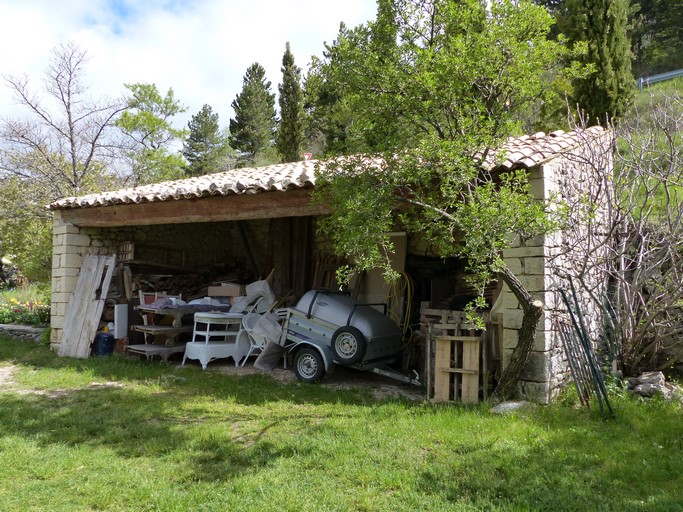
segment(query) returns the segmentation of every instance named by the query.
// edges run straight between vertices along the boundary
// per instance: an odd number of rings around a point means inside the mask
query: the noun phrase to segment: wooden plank
[[[474,403],[478,402],[479,376],[479,368],[480,346],[478,338],[476,342],[463,342],[463,356],[462,369],[471,371],[463,374],[462,381],[462,401],[468,403]]]
[[[82,318],[79,335],[72,341],[73,356],[83,358],[89,356],[90,346],[95,336],[97,325],[99,322],[99,317],[97,317],[97,322],[91,336],[88,336],[90,330],[88,326],[91,322],[89,320],[95,312],[96,308],[92,308],[97,301],[96,297],[100,288],[101,277],[104,271],[104,262],[102,258],[96,258],[95,269],[90,275],[90,279],[87,283],[88,287],[88,292],[85,296],[85,300],[81,312]]]
[[[481,337],[477,336],[464,336],[442,335],[438,335],[437,340],[451,341],[468,342],[479,342]]]
[[[76,284],[67,304],[65,312],[63,331],[58,353],[61,356],[73,356],[76,349],[77,340],[80,336],[82,325],[82,318],[79,313],[85,309],[85,303],[92,278],[92,274],[96,271],[97,262],[95,258],[91,256],[84,256],[81,268],[78,275]]]
[[[480,373],[476,370],[472,370],[460,368],[453,368],[444,367],[440,368],[436,368],[439,370],[445,372],[461,374],[469,374],[474,375],[474,374],[478,375]]]
[[[265,192],[254,194],[232,194],[224,196],[159,201],[96,207],[66,209],[60,210],[63,221],[79,226],[100,227],[153,225],[164,224],[181,224],[199,222],[209,222],[308,216],[329,214],[330,210],[327,205],[312,202],[310,196],[311,191],[307,189],[298,189],[285,192],[279,191]]]
[[[91,344],[95,337],[114,269],[115,256],[85,255],[75,288],[68,302],[65,314],[65,322],[59,351],[59,355],[84,358],[89,356]]]
[[[451,366],[451,342],[439,342],[439,338],[437,336],[435,351],[435,367],[436,369],[434,377],[434,400],[441,401],[450,401],[450,373],[437,370],[440,368]]]
[[[102,314],[115,267],[115,256],[100,256],[98,259],[97,272],[93,280],[93,293],[87,307],[83,320],[83,330],[79,339],[78,348],[74,357],[87,358],[90,354],[90,346],[95,337]]]

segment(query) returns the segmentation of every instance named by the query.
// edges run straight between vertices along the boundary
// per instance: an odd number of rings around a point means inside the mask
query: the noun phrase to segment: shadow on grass
[[[297,404],[326,403],[341,403],[353,405],[370,405],[376,402],[369,390],[358,387],[341,391],[323,386],[297,383],[282,383],[265,374],[253,374],[237,376],[209,370],[205,372],[196,366],[180,367],[170,364],[125,356],[95,357],[80,359],[59,356],[48,348],[35,343],[0,337],[0,363],[17,364],[36,371],[47,370],[67,370],[90,374],[102,380],[126,383],[157,384],[169,392],[185,395],[201,395],[224,399],[229,398],[237,403],[245,405],[262,405],[266,403],[283,400]]]
[[[126,458],[174,456],[183,454],[184,479],[191,481],[223,481],[243,473],[254,473],[284,457],[305,456],[307,451],[292,440],[273,444],[266,436],[270,428],[280,422],[296,424],[295,428],[303,428],[324,418],[340,417],[344,414],[328,410],[321,412],[291,411],[287,407],[332,404],[368,406],[373,402],[369,394],[360,390],[342,392],[299,383],[283,384],[263,375],[232,376],[196,368],[179,369],[170,365],[123,357],[105,357],[82,359],[60,357],[46,347],[34,343],[2,338],[0,342],[0,365],[9,364],[41,375],[33,386],[23,386],[20,380],[4,389],[0,385],[0,435],[27,438],[42,446],[50,445],[107,448]],[[80,375],[81,384],[61,386],[50,382],[50,375]],[[278,404],[279,409],[272,419],[267,417],[270,403]],[[223,405],[230,408],[230,412],[220,412]],[[92,385],[93,376],[99,385]]]

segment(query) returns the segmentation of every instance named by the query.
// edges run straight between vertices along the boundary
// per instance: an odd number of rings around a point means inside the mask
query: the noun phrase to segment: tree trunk
[[[537,326],[543,312],[543,303],[533,298],[520,281],[509,269],[505,268],[500,273],[500,277],[508,286],[518,300],[523,311],[522,325],[518,333],[518,342],[511,356],[509,363],[505,368],[491,398],[493,402],[499,402],[509,399],[514,392],[519,378],[527,363],[533,347]]]

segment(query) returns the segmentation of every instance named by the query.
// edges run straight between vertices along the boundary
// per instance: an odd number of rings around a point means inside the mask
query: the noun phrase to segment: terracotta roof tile
[[[235,169],[208,175],[83,196],[63,198],[48,206],[52,209],[64,209],[187,199],[217,195],[250,194],[272,191],[284,191],[315,186],[315,169],[317,165],[324,166],[324,162],[311,160],[253,168]],[[546,134],[542,132],[510,139],[496,156],[492,155],[488,168],[511,169],[518,166],[530,167],[538,165],[587,140],[601,136],[605,131],[600,127],[592,127],[585,130],[566,132],[559,130]],[[371,161],[374,166],[381,166],[380,162],[376,159]]]

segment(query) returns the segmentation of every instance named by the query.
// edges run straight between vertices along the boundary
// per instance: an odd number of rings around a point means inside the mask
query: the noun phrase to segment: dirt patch
[[[45,396],[49,398],[59,398],[73,393],[77,391],[99,389],[122,388],[126,385],[122,383],[112,381],[99,383],[100,382],[92,383],[87,386],[80,388],[45,390],[29,389],[19,388],[17,382],[12,378],[18,367],[11,365],[10,366],[0,367],[0,391],[11,391],[21,395],[36,395]]]
[[[5,366],[0,368],[0,390],[16,385],[16,383],[13,379],[13,375],[16,369],[16,366]]]
[[[351,370],[338,366],[333,373],[325,375],[320,385],[327,388],[345,390],[357,388],[370,389],[374,398],[379,400],[389,398],[406,398],[412,400],[421,400],[425,398],[425,391],[419,386],[404,383],[385,377],[371,373]],[[212,363],[211,369],[229,375],[242,376],[240,375],[261,374],[266,375],[282,383],[297,383],[296,377],[291,369],[285,369],[281,367],[276,368],[270,372],[263,372],[250,365],[243,367],[236,367],[230,364],[223,364]]]

